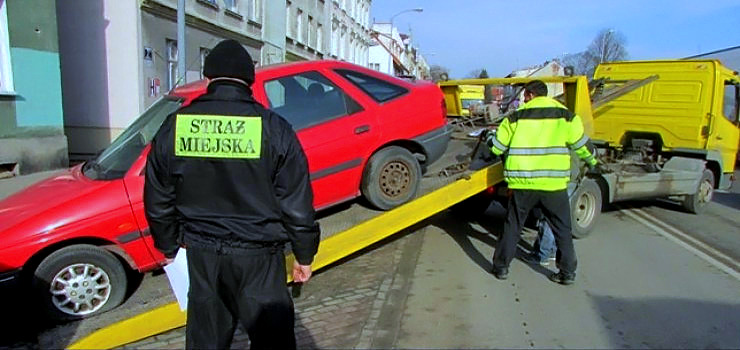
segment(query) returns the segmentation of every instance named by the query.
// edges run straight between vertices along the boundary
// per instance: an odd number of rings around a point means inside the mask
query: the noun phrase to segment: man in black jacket
[[[229,348],[237,320],[241,321],[249,336],[253,348],[295,348],[293,303],[287,288],[283,246],[289,242],[296,259],[293,269],[294,282],[307,282],[311,275],[311,265],[319,243],[319,228],[314,218],[313,198],[306,157],[290,124],[280,116],[266,109],[252,98],[251,85],[254,81],[254,66],[248,53],[236,40],[225,40],[218,44],[205,59],[203,74],[210,79],[206,93],[168,117],[154,138],[147,161],[144,199],[146,214],[155,246],[170,260],[180,247],[186,247],[190,282],[186,335],[186,348]]]

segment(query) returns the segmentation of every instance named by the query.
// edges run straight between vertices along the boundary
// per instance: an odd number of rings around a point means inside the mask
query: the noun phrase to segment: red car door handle
[[[368,125],[365,125],[354,128],[354,132],[356,134],[361,134],[369,131],[370,130],[370,126]]]

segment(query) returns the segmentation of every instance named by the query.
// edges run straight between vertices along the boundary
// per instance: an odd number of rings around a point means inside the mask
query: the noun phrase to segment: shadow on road
[[[728,207],[736,210],[740,210],[740,193],[724,192],[714,192],[712,201],[716,203],[721,204]]]
[[[3,315],[0,319],[0,348],[13,348],[38,349],[38,334],[44,330],[53,326],[54,324],[46,319],[36,308],[28,294],[20,290],[9,290],[0,292],[4,301],[2,307],[3,311]]]
[[[430,224],[437,227],[450,235],[471,260],[486,272],[490,272],[492,268],[492,256],[486,256],[476,247],[472,240],[474,239],[495,249],[498,239],[503,232],[505,215],[506,211],[500,204],[494,202],[485,212],[479,215],[469,215],[453,210],[449,210],[434,217]],[[532,245],[536,235],[536,231],[528,230],[523,233],[517,248],[516,259],[521,260],[534,271],[546,276],[553,274],[550,270],[537,264],[530,264],[524,259],[532,250]]]
[[[666,298],[654,298],[630,299],[597,295],[591,297],[603,321],[606,333],[610,339],[610,343],[613,348],[664,348],[703,349],[740,348],[740,304],[712,302],[688,299]]]
[[[311,334],[308,330],[308,328],[298,313],[296,311],[295,326],[295,333],[297,345],[297,348],[302,349],[317,349],[318,347],[315,340]]]

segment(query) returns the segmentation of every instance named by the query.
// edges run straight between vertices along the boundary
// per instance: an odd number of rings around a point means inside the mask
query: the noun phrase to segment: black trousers
[[[190,284],[187,314],[186,337],[186,348],[191,349],[226,349],[230,347],[237,322],[241,322],[249,337],[252,349],[296,349],[296,343],[294,329],[294,306],[286,284],[285,257],[281,250],[263,248],[251,250],[241,253],[224,253],[189,247],[187,254]]]
[[[550,192],[549,191],[513,190],[513,194],[509,199],[503,235],[498,242],[493,257],[493,265],[495,269],[507,268],[515,256],[517,247],[525,220],[532,209],[539,204],[543,214],[552,228],[557,248],[556,262],[560,271],[568,275],[575,275],[577,263],[572,237],[569,198],[566,190]]]

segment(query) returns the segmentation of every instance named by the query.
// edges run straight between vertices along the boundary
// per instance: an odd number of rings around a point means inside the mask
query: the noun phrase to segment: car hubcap
[[[713,187],[710,181],[702,181],[699,192],[699,199],[700,203],[707,203],[711,201],[712,197],[712,191]]]
[[[382,169],[380,175],[380,188],[385,195],[392,198],[400,197],[406,194],[410,190],[411,176],[411,172],[408,166],[404,163],[400,161],[394,161],[386,164]]]
[[[79,316],[92,313],[100,309],[107,301],[110,295],[111,287],[109,276],[105,271],[92,264],[75,264],[66,267],[55,275],[50,285],[50,292],[52,296],[52,302],[59,310],[67,314]]]
[[[575,218],[576,222],[579,226],[584,227],[588,226],[594,216],[595,200],[594,196],[588,193],[584,193],[580,196],[579,196],[574,209],[575,211]]]

